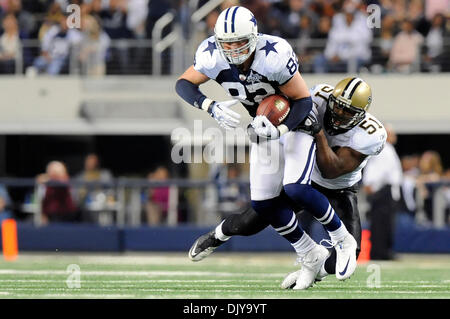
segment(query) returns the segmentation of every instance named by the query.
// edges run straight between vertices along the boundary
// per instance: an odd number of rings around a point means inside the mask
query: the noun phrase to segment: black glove
[[[321,124],[320,124],[314,116],[310,115],[309,115],[292,131],[302,132],[307,134],[313,136],[319,132],[322,128]]]

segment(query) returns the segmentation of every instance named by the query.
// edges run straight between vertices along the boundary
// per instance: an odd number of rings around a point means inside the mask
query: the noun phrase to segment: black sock
[[[239,214],[235,214],[231,215],[225,219],[222,225],[222,231],[224,235],[229,236],[233,236],[237,235],[244,236],[250,236],[260,232],[269,225],[266,221],[261,218],[253,209],[251,206],[247,210]]]

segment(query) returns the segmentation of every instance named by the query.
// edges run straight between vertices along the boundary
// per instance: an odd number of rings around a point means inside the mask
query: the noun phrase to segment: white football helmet
[[[218,18],[214,28],[216,45],[220,52],[229,63],[238,65],[247,60],[254,51],[256,47],[258,35],[257,30],[257,23],[255,18],[251,11],[241,6],[233,6],[221,12]],[[225,49],[223,43],[238,42],[240,41],[246,41],[245,44],[237,48],[229,49]],[[244,52],[248,50],[245,54]]]

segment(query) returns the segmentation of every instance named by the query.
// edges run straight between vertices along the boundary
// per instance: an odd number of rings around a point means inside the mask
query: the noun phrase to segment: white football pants
[[[251,143],[250,160],[250,180],[251,200],[257,201],[270,199],[279,196],[283,186],[291,183],[310,184],[311,180],[311,174],[315,161],[315,142],[313,137],[304,133],[291,131],[285,134],[279,139],[256,143]]]

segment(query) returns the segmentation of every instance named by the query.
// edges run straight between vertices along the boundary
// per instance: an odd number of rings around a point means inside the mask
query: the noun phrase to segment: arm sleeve
[[[310,96],[301,99],[295,100],[291,102],[290,111],[288,115],[283,124],[287,126],[289,130],[291,130],[298,126],[308,115],[312,109],[312,100]]]
[[[189,81],[185,79],[179,79],[176,83],[175,89],[176,89],[177,94],[187,102],[197,108],[201,108],[202,104],[206,98],[206,97],[200,90],[198,86]]]

